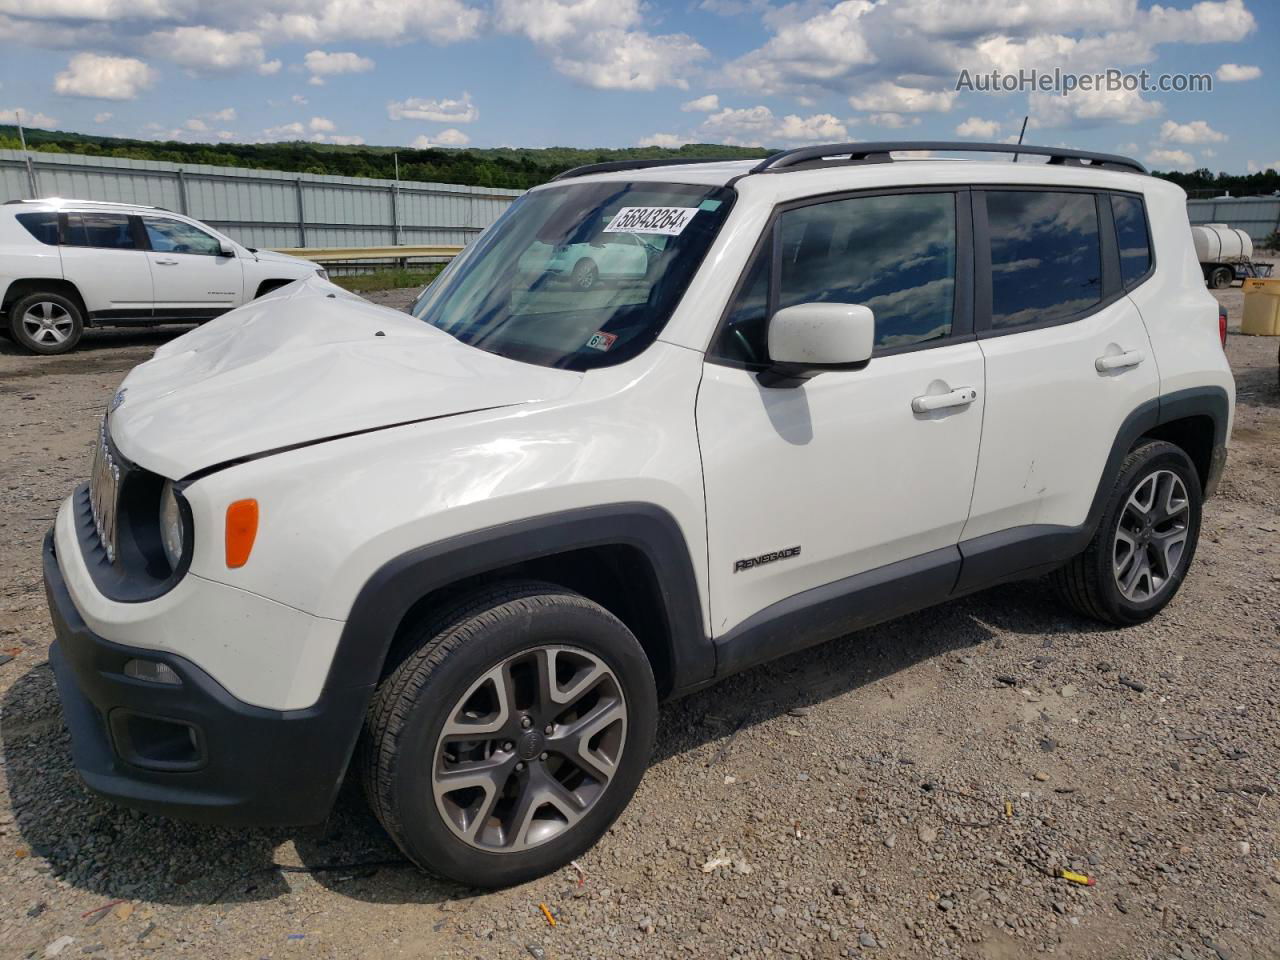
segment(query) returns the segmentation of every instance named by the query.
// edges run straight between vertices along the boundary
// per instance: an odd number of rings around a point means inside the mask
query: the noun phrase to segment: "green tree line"
[[[400,177],[404,180],[522,189],[535,186],[570,168],[584,164],[622,160],[694,157],[732,159],[755,158],[767,155],[772,150],[708,144],[688,144],[676,149],[653,147],[580,149],[565,147],[419,150],[405,147],[347,146],[298,141],[270,143],[222,143],[218,144],[149,141],[34,129],[25,131],[28,145],[33,151],[275,170],[327,175],[392,179],[395,174],[395,153],[399,158]],[[1280,192],[1280,174],[1274,169],[1245,175],[1199,169],[1188,173],[1155,171],[1155,175],[1179,184],[1193,196],[1218,195],[1228,191],[1236,197]],[[0,148],[19,149],[20,143],[15,125],[0,125]]]

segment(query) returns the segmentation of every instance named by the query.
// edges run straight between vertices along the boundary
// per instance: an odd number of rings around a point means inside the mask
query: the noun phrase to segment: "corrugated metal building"
[[[1224,223],[1246,231],[1256,243],[1270,236],[1273,232],[1280,231],[1280,197],[1246,197],[1238,198],[1188,199],[1188,212],[1191,224]]]
[[[444,184],[344,177],[64,154],[0,150],[0,201],[32,197],[27,162],[29,155],[36,195],[148,204],[187,214],[212,225],[247,246],[267,248],[464,244],[495,220],[520,193],[512,190]]]

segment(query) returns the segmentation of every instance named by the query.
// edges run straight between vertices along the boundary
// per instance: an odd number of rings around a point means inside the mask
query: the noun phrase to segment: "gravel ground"
[[[1162,615],[1138,629],[1108,631],[1063,611],[1040,581],[1005,586],[795,655],[663,708],[653,766],[619,824],[574,869],[504,892],[483,894],[426,877],[400,859],[350,784],[324,825],[300,830],[227,832],[119,810],[91,796],[76,778],[46,656],[51,637],[39,574],[39,544],[59,502],[82,476],[97,417],[123,374],[176,331],[91,332],[77,353],[51,361],[20,355],[0,340],[0,631],[0,956],[95,956],[515,958],[870,956],[1011,958],[1046,952],[1081,958],[1280,958],[1280,549],[1280,409],[1275,340],[1233,336],[1228,349],[1240,389],[1231,461],[1220,495],[1207,509],[1201,546],[1188,584]],[[1053,876],[1063,866],[1097,879],[1085,887]],[[1240,292],[1223,292],[1238,326]],[[410,298],[398,290],[376,298],[400,307]]]

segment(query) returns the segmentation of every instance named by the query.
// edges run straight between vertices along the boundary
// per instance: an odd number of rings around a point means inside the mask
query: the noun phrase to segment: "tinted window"
[[[778,219],[775,236],[780,264],[779,308],[807,302],[857,303],[870,307],[876,316],[876,347],[891,348],[945,337],[950,332],[954,305],[956,258],[955,196],[949,193],[916,193],[904,195],[861,197],[804,206],[783,213]],[[750,363],[768,362],[766,322],[769,277],[764,257],[752,267],[746,284],[729,312],[726,328],[713,355]]]
[[[992,327],[1003,328],[1062,320],[1097,304],[1101,298],[1101,263],[1096,205],[1093,194],[1081,193],[1026,191],[994,191],[986,194],[991,247],[992,285]]]
[[[44,244],[53,245],[58,244],[58,216],[56,212],[37,212],[31,213],[18,214],[16,218],[35,239]]]
[[[1137,197],[1112,195],[1111,200],[1113,216],[1115,223],[1120,260],[1122,282],[1127,288],[1147,273],[1151,264],[1151,255],[1147,222],[1143,204]]]
[[[135,249],[136,246],[128,215],[111,213],[68,213],[67,218],[67,233],[63,242],[69,245],[119,249]]]
[[[157,217],[143,216],[142,221],[148,236],[150,246],[153,251],[217,256],[220,252],[221,242],[209,234],[189,224],[180,221]]]

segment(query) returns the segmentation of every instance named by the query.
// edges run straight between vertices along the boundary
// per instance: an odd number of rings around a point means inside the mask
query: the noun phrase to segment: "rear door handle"
[[[1134,367],[1142,363],[1145,359],[1145,353],[1140,350],[1132,350],[1116,355],[1108,355],[1100,357],[1095,360],[1095,367],[1098,372],[1103,372]]]
[[[178,265],[179,261],[172,259],[154,259],[153,263],[160,265]]]
[[[918,396],[913,399],[911,405],[913,412],[918,413],[925,413],[946,408],[966,406],[974,402],[978,398],[976,389],[969,387],[961,387],[944,394]]]

